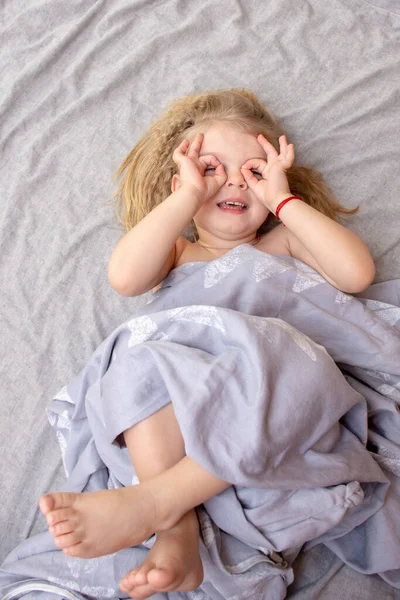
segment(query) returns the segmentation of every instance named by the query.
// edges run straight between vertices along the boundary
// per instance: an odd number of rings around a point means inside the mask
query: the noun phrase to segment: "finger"
[[[198,158],[199,153],[203,142],[204,137],[202,133],[197,133],[194,139],[190,145],[188,153],[188,156],[192,158]]]
[[[275,159],[278,157],[278,153],[274,146],[261,134],[257,137],[257,140],[260,144],[263,149],[266,153],[268,159]]]
[[[208,176],[217,182],[218,188],[224,184],[227,179],[227,175],[225,170],[222,164],[214,157],[209,157],[212,159],[208,164],[204,166],[204,176]],[[213,166],[213,171],[209,173],[206,172],[206,168],[209,166]]]
[[[211,155],[203,155],[199,158],[199,162],[206,167],[208,166],[212,166],[216,168],[217,166],[221,164],[220,162],[215,156]]]
[[[220,162],[216,168],[215,172],[214,173],[214,178],[215,178],[219,181],[221,181],[221,186],[227,179],[227,175],[224,168],[222,164]]]
[[[286,136],[282,136],[279,138],[280,146],[280,153],[279,157],[285,169],[289,168],[293,164],[294,160],[294,144],[288,144]]]
[[[220,166],[220,163],[218,159],[212,155],[205,155],[200,157],[198,161],[198,166],[200,173],[204,176],[215,176],[218,166]],[[206,169],[210,169],[209,173]],[[212,169],[209,168],[212,167]]]
[[[242,167],[243,168],[250,170],[252,169],[258,171],[262,174],[264,170],[268,167],[267,161],[260,158],[253,158],[255,159],[250,159],[243,164]]]
[[[288,160],[290,161],[290,165],[291,167],[294,162],[295,156],[294,144],[289,144],[288,147]]]
[[[189,140],[185,139],[179,145],[174,151],[172,157],[174,161],[174,162],[178,164],[179,159],[184,155],[185,155],[188,148],[190,144]]]
[[[286,154],[288,146],[287,139],[285,135],[283,135],[279,137],[280,154],[281,153]]]
[[[255,186],[257,185],[260,180],[253,174],[251,170],[243,167],[242,166],[241,171],[246,182],[250,189],[254,190]]]
[[[212,177],[207,177],[208,182],[210,191],[212,189],[212,195],[215,195],[221,187],[226,183],[227,177],[225,170],[222,164],[219,164],[216,168]]]

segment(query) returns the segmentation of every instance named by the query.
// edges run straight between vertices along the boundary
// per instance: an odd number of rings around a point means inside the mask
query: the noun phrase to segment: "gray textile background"
[[[177,0],[55,0],[49,4],[43,0],[4,0],[0,9],[1,45],[1,202],[0,235],[1,321],[1,385],[0,424],[2,483],[0,487],[0,561],[21,540],[44,526],[35,502],[43,491],[58,488],[63,477],[58,448],[43,411],[58,389],[85,364],[94,348],[121,322],[131,315],[143,299],[122,299],[108,286],[106,270],[108,258],[122,232],[106,202],[113,190],[112,176],[121,160],[171,98],[212,88],[247,87],[253,89],[280,119],[296,149],[298,162],[321,169],[340,200],[349,207],[360,204],[360,211],[348,223],[369,245],[377,264],[377,282],[400,277],[400,204],[398,176],[400,161],[399,117],[400,7],[398,0],[333,0],[327,4],[317,0],[226,0],[197,2]],[[326,549],[301,557],[295,599],[325,598],[395,598],[395,593],[379,580],[359,576],[343,566]]]

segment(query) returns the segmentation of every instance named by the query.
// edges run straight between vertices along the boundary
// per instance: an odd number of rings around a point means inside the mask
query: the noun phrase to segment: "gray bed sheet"
[[[376,282],[400,278],[400,197],[398,192],[400,100],[400,3],[396,0],[332,0],[328,4],[317,0],[226,0],[197,2],[174,0],[52,1],[4,0],[1,6],[1,162],[0,276],[1,280],[1,380],[0,431],[2,482],[0,489],[0,562],[20,541],[45,526],[36,506],[42,492],[59,488],[64,478],[57,442],[46,419],[45,409],[54,395],[85,364],[93,351],[108,334],[145,302],[146,298],[120,298],[107,283],[107,261],[122,232],[107,201],[113,192],[112,176],[121,160],[168,101],[185,94],[216,88],[246,87],[254,90],[279,118],[294,143],[298,162],[320,169],[342,203],[351,208],[359,204],[361,209],[347,224],[368,243],[377,265]],[[328,549],[318,546],[296,559],[296,581],[289,589],[289,596],[297,600],[346,598],[400,598],[400,593],[373,576],[362,576],[342,564]]]

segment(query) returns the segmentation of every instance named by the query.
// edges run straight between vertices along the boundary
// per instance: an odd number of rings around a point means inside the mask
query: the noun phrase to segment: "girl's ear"
[[[178,190],[181,186],[180,178],[178,174],[174,174],[171,181],[171,191],[174,192]]]

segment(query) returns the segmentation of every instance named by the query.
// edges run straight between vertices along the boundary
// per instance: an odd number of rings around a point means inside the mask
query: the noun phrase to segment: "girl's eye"
[[[255,176],[257,179],[261,179],[263,178],[261,173],[254,169],[251,169],[251,171]],[[210,172],[214,172],[216,168],[211,166],[209,166],[205,169],[205,173]]]

